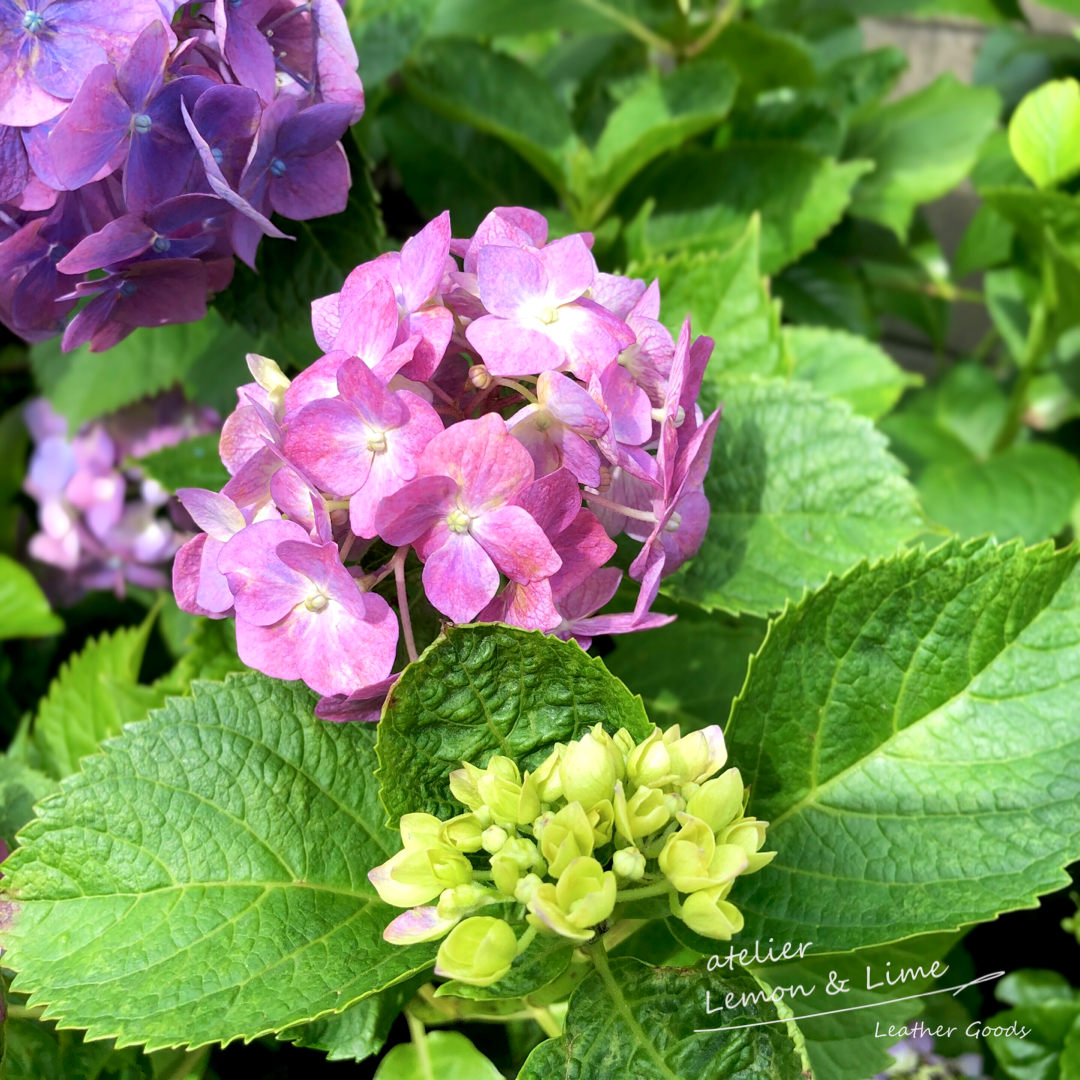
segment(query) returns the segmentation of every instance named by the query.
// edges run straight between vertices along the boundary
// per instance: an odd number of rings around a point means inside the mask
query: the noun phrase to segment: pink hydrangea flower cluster
[[[193,321],[206,315],[207,298],[230,284],[236,255],[252,266],[262,236],[282,237],[270,214],[301,220],[342,212],[347,202],[351,171],[340,138],[362,114],[364,101],[356,54],[340,0],[220,0],[192,4],[175,0],[0,0],[0,321],[31,342],[63,333],[65,350],[89,342],[93,351],[107,350],[138,327]]]
[[[29,539],[28,555],[54,569],[45,581],[63,602],[70,603],[89,590],[110,589],[123,598],[127,582],[150,590],[168,587],[169,560],[191,535],[191,521],[165,489],[144,474],[134,460],[198,435],[219,430],[221,420],[213,410],[189,405],[179,392],[170,392],[128,407],[104,419],[83,426],[73,437],[69,437],[67,421],[43,398],[27,404],[23,416],[35,444],[23,489],[38,503],[38,531]]]
[[[220,493],[191,489],[178,494],[203,533],[183,547],[174,566],[174,589],[182,609],[214,617],[235,616],[243,662],[274,677],[302,680],[325,697],[318,713],[337,718],[374,718],[393,676],[399,626],[410,658],[416,659],[405,580],[405,560],[412,549],[421,563],[426,599],[449,622],[495,621],[575,639],[587,648],[594,636],[647,629],[670,620],[650,610],[660,582],[698,551],[710,511],[701,489],[720,413],[704,417],[696,401],[713,343],[708,337],[691,341],[688,318],[676,342],[660,321],[658,284],[598,272],[587,233],[548,241],[545,217],[520,207],[493,210],[470,240],[452,240],[449,214],[439,216],[403,246],[353,270],[340,292],[313,302],[313,329],[325,355],[291,381],[266,357],[248,357],[256,381],[240,388],[238,407],[225,423],[220,452],[232,478]],[[620,533],[641,544],[629,574],[640,586],[634,611],[599,615],[618,589],[623,572],[609,565]],[[397,616],[375,586],[392,574],[396,581]]]

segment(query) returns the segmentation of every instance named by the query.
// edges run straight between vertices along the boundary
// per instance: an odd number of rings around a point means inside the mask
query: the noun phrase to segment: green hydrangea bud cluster
[[[716,725],[682,736],[678,724],[663,732],[657,727],[638,745],[624,728],[612,738],[598,723],[579,740],[557,746],[536,771],[522,773],[512,759],[494,755],[483,769],[469,763],[449,775],[451,792],[468,810],[446,821],[421,813],[404,815],[400,822],[403,849],[368,875],[384,902],[409,909],[388,926],[383,937],[400,945],[442,939],[435,973],[482,987],[500,980],[537,933],[557,935],[577,944],[589,942],[619,903],[667,894],[671,910],[696,932],[713,939],[727,940],[744,926],[741,912],[727,899],[736,877],[764,867],[776,853],[762,851],[767,824],[744,815],[747,794],[737,768],[717,774],[728,758],[722,732]],[[476,914],[489,905],[513,905],[505,918]],[[519,939],[511,926],[523,917],[529,926]]]

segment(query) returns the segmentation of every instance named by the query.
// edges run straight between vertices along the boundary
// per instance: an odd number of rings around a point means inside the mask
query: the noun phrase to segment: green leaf
[[[324,1051],[330,1061],[350,1060],[360,1061],[379,1053],[386,1042],[393,1024],[421,981],[427,978],[426,973],[393,985],[384,990],[366,997],[343,1011],[279,1033],[278,1039],[292,1042],[301,1047]]]
[[[747,144],[716,150],[693,149],[664,161],[641,177],[627,197],[639,206],[647,194],[657,202],[641,233],[639,257],[728,248],[743,234],[753,213],[761,214],[761,264],[764,273],[775,273],[811,249],[841,218],[857,182],[873,166],[864,160],[838,163],[797,144]]]
[[[1014,232],[1011,226],[997,211],[985,204],[980,204],[967,226],[953,255],[952,273],[955,280],[961,280],[970,274],[997,266],[1008,261],[1011,254]]]
[[[452,208],[455,233],[471,234],[493,206],[507,205],[542,206],[555,205],[559,197],[532,167],[501,140],[463,123],[453,123],[422,105],[407,98],[397,98],[379,114],[379,124],[387,142],[395,168],[400,172],[405,191],[426,217],[434,217],[448,206]]]
[[[997,1014],[986,1021],[984,1026],[991,1029],[985,1041],[1005,1076],[1013,1080],[1069,1080],[1062,1067],[1061,1057],[1068,1040],[1074,1044],[1080,1036],[1080,1002],[1055,999],[1036,1005],[1023,1005]],[[1027,1029],[1025,1034],[1020,1034],[1021,1029]]]
[[[1008,130],[1009,144],[1016,161],[1036,185],[1041,188],[1056,186],[1070,179],[1080,171],[1080,86],[1075,79],[1067,78],[1046,83],[1024,97],[1011,117]]]
[[[358,71],[368,92],[396,71],[425,33],[439,4],[436,0],[351,0],[346,9],[352,37],[358,53]]]
[[[221,461],[218,448],[219,438],[218,434],[208,434],[186,440],[174,446],[166,447],[139,460],[139,465],[144,473],[171,492],[184,487],[195,487],[218,491],[228,482],[229,475]]]
[[[528,68],[508,55],[496,53],[471,40],[449,38],[424,41],[403,70],[407,90],[418,101],[451,120],[464,122],[504,141],[535,168],[557,191],[565,191],[567,160],[577,141],[567,111],[545,82]]]
[[[650,728],[642,703],[595,658],[591,658],[574,643],[497,624],[452,627],[404,671],[389,695],[378,730],[379,776],[386,779],[380,792],[392,826],[403,813],[421,810],[445,818],[459,811],[449,792],[447,776],[465,760],[482,767],[494,753],[512,757],[525,769],[533,769],[547,757],[556,742],[568,743],[599,722],[612,734],[624,726],[636,739],[644,738]]]
[[[737,78],[729,64],[712,61],[697,61],[680,67],[664,78],[649,77],[611,113],[581,177],[573,176],[574,185],[591,209],[592,220],[598,223],[605,210],[628,182],[650,162],[692,137],[715,126],[726,116],[734,101]]]
[[[13,847],[15,834],[34,816],[33,807],[35,803],[58,790],[57,782],[35,769],[3,754],[0,758],[0,839],[7,843],[9,849]]]
[[[153,622],[153,614],[138,627],[122,628],[89,641],[81,651],[67,660],[40,703],[33,730],[33,737],[41,753],[44,771],[57,780],[77,772],[80,758],[97,752],[101,741],[120,734],[124,724],[144,718],[149,710],[163,703],[165,694],[150,687],[137,684],[139,672]]]
[[[995,985],[994,994],[996,999],[1010,1005],[1038,1005],[1050,1000],[1080,1000],[1080,993],[1074,990],[1067,979],[1060,973],[1055,971],[1031,969],[1022,969],[1009,973]]]
[[[847,950],[987,920],[1004,911],[1034,906],[1036,897],[1068,883],[1062,867],[1080,856],[1080,824],[1074,811],[1080,792],[1080,737],[1074,721],[1074,681],[1080,677],[1080,575],[1073,572],[1079,551],[951,541],[929,553],[917,548],[870,566],[864,563],[818,590],[775,620],[733,710],[726,736],[731,761],[739,766],[752,792],[748,812],[771,822],[767,845],[779,853],[767,869],[737,885],[731,898],[746,915],[746,939],[813,940],[818,950]]]
[[[549,984],[562,975],[570,964],[574,951],[573,945],[556,937],[541,935],[532,942],[526,950],[515,958],[508,973],[491,986],[479,987],[453,980],[444,983],[436,990],[435,997],[452,996],[475,1000],[492,1000],[523,997],[536,992]]]
[[[10,504],[21,489],[26,472],[29,437],[23,418],[22,405],[17,405],[0,414],[0,554],[14,554],[16,549],[18,523],[20,515],[19,508]]]
[[[85,1042],[82,1032],[59,1030],[53,1024],[34,1019],[9,1017],[4,1025],[5,1047],[3,1066],[5,1080],[154,1080],[154,1071],[151,1059],[133,1049],[117,1051],[111,1041]],[[202,1072],[197,1069],[186,1074],[196,1080]]]
[[[710,364],[710,372],[767,375],[786,373],[781,337],[779,305],[772,301],[759,269],[759,222],[755,216],[734,246],[727,251],[650,258],[630,265],[628,274],[659,281],[662,298],[661,319],[676,338],[686,314],[690,314],[694,333],[711,335],[716,343]]]
[[[64,626],[63,621],[51,611],[47,600],[29,571],[7,555],[0,554],[0,640],[19,637],[42,637],[62,632]]]
[[[785,343],[794,360],[793,378],[808,382],[821,392],[847,401],[856,413],[875,419],[891,411],[906,388],[922,385],[922,376],[902,370],[880,347],[864,338],[841,331],[804,327],[785,329]]]
[[[818,81],[813,59],[804,41],[795,35],[776,31],[746,20],[732,20],[716,40],[702,53],[702,57],[725,60],[733,66],[739,75],[739,106],[748,106],[764,92],[781,88],[811,87]]]
[[[412,1043],[402,1043],[392,1048],[380,1064],[374,1080],[417,1080],[425,1075],[443,1080],[502,1080],[502,1074],[487,1057],[480,1052],[465,1035],[455,1031],[436,1031],[425,1035],[424,1039],[429,1066],[426,1070],[422,1067],[417,1047]]]
[[[933,464],[918,479],[917,486],[922,504],[929,517],[965,539],[991,534],[1002,541],[1020,537],[1029,545],[1054,537],[1068,524],[1073,506],[1080,497],[1080,465],[1072,455],[1049,443],[1024,443],[1010,448],[989,460]]]
[[[176,667],[183,670],[186,681],[201,679],[221,681],[231,672],[240,672],[246,670],[237,653],[235,623],[232,619],[219,619],[199,618],[193,631],[187,640],[188,650]]]
[[[736,968],[737,974],[722,978],[703,969],[655,968],[631,957],[609,960],[597,956],[597,969],[588,975],[572,995],[563,1037],[542,1043],[528,1058],[517,1080],[549,1080],[556,1076],[573,1076],[577,1080],[608,1080],[616,1075],[648,1080],[796,1080],[803,1076],[801,1061],[787,1027],[772,1004],[759,1000],[767,994],[752,976]],[[695,1030],[758,1023],[766,1022],[747,1031],[707,1031]],[[735,995],[735,1008],[721,1007],[728,993]],[[706,990],[711,1001],[711,1014],[706,1013]]]
[[[5,864],[5,885],[17,912],[2,934],[6,965],[19,972],[12,988],[31,993],[30,1005],[48,1005],[46,1016],[88,1030],[90,1038],[116,1037],[119,1045],[145,1042],[149,1048],[249,1039],[334,1013],[431,965],[433,946],[392,947],[381,934],[397,911],[382,903],[365,875],[397,850],[400,839],[384,829],[373,776],[375,734],[368,726],[327,724],[312,717],[316,696],[301,686],[250,673],[219,683],[196,683],[193,697],[169,699],[165,708],[113,740],[39,807],[39,818],[23,829],[22,845]]]
[[[920,532],[925,525],[900,464],[886,451],[884,438],[867,419],[853,415],[845,404],[832,400],[795,381],[719,380],[713,393],[725,406],[704,488],[712,510],[708,530],[698,557],[666,581],[668,594],[714,609],[765,616],[823,582],[830,573],[841,573],[861,559],[882,556]]]
[[[848,331],[865,337],[877,338],[879,331],[865,282],[844,261],[816,250],[783,271],[774,281],[774,291],[783,304],[784,315],[789,320],[800,324],[825,326]]]
[[[943,195],[962,181],[976,161],[980,145],[996,123],[999,106],[997,94],[990,89],[965,87],[951,75],[943,75],[925,88],[903,99],[876,107],[851,128],[846,156],[874,160],[877,169],[863,179],[855,190],[851,213],[883,224],[904,238],[916,207]]]
[[[157,394],[179,383],[189,385],[194,396],[202,398],[208,385],[207,368],[211,369],[216,379],[228,381],[231,400],[226,400],[226,409],[235,405],[235,387],[246,379],[245,353],[254,347],[254,340],[226,323],[214,309],[200,322],[138,329],[113,348],[101,353],[91,353],[86,345],[66,354],[61,352],[59,337],[31,347],[30,357],[36,383],[57,411],[67,419],[71,430],[94,418],[108,414],[145,396]],[[210,404],[218,405],[222,395],[210,389]]]
[[[661,601],[654,609],[678,614],[676,622],[644,634],[619,635],[614,650],[603,658],[609,670],[643,698],[650,717],[664,728],[678,722],[685,732],[723,721],[730,711],[731,703],[744,684],[749,656],[758,650],[765,635],[765,622],[748,617],[738,620],[720,613],[709,614],[691,604],[675,604]]]
[[[615,34],[623,29],[617,8],[597,9],[575,0],[441,0],[429,31],[431,36],[466,35],[487,39],[493,36],[517,36],[553,30],[586,34]]]

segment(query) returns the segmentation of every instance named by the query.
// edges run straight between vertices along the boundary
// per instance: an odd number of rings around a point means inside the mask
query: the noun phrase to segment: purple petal
[[[592,286],[597,272],[594,258],[580,235],[574,234],[558,239],[544,247],[538,252],[538,257],[545,270],[548,282],[546,301],[555,306],[561,306],[579,298]]]
[[[513,498],[512,504],[524,508],[549,538],[560,533],[574,521],[581,507],[581,491],[575,478],[567,469],[559,469],[534,481]]]
[[[57,98],[70,99],[76,95],[85,76],[96,66],[107,62],[109,58],[98,43],[77,33],[44,34],[37,44],[39,49],[37,58],[33,65],[33,77],[46,92]]]
[[[12,127],[0,127],[0,203],[15,199],[23,192],[29,177],[29,166],[26,152],[19,129]]]
[[[191,114],[194,125],[204,140],[225,182],[234,186],[238,184],[258,128],[262,108],[258,94],[248,86],[227,84],[211,87],[201,96]]]
[[[215,0],[215,28],[219,45],[240,84],[254,88],[264,103],[273,102],[275,93],[275,65],[272,46],[258,27],[258,22],[265,16],[272,5],[272,0],[251,0],[234,6],[226,0]]]
[[[358,122],[364,110],[364,94],[360,79],[357,74],[358,58],[345,15],[338,0],[314,0],[312,7],[312,19],[315,26],[316,67],[319,90],[324,101],[348,104],[351,109],[350,124]]]
[[[433,475],[417,478],[392,495],[382,499],[376,511],[375,522],[378,534],[393,547],[412,543],[452,509],[459,490],[457,482],[449,476]]]
[[[177,490],[176,495],[197,526],[218,541],[225,543],[246,526],[245,519],[235,503],[226,496],[219,493],[197,488],[183,488]]]
[[[91,340],[98,331],[102,329],[109,320],[117,299],[117,293],[108,292],[96,297],[76,314],[65,330],[62,340],[62,350],[68,352]]]
[[[64,273],[74,275],[82,274],[135,258],[149,249],[155,237],[155,231],[145,223],[141,215],[128,214],[109,223],[101,230],[84,239],[57,263],[57,269]]]
[[[505,506],[481,515],[472,522],[471,533],[500,570],[512,580],[524,584],[550,577],[561,567],[561,560],[544,532],[525,510],[517,506]]]
[[[450,214],[445,211],[404,244],[401,252],[400,281],[406,308],[410,313],[414,312],[434,294],[441,284],[445,270],[451,234]]]
[[[112,318],[124,326],[152,326],[197,321],[206,315],[207,282],[206,269],[203,263],[194,259],[163,259],[134,265],[123,271],[124,283],[135,291],[119,295]]]
[[[456,623],[464,623],[473,619],[493,598],[499,586],[499,573],[491,559],[478,542],[467,533],[447,532],[445,542],[428,556],[422,578],[427,597],[434,607]]]
[[[600,438],[610,425],[605,412],[583,386],[569,377],[553,371],[542,372],[537,381],[537,396],[540,403],[566,426],[586,437]]]
[[[165,62],[170,48],[169,32],[161,21],[155,21],[144,30],[132,46],[129,56],[119,68],[117,81],[121,93],[133,111],[138,111],[161,86]]]
[[[103,64],[92,70],[76,96],[49,136],[49,145],[56,174],[68,189],[75,189],[89,182],[107,162],[130,132],[132,113],[118,89],[115,71],[111,65]]]
[[[318,718],[338,722],[377,722],[380,718],[383,705],[390,690],[398,680],[399,675],[395,674],[372,685],[363,687],[347,695],[335,695],[322,698],[315,707],[315,714]]]
[[[477,270],[480,298],[489,314],[511,319],[520,312],[534,316],[544,303],[548,289],[548,280],[542,261],[534,254],[519,247],[496,245],[489,245],[480,250]]]
[[[276,145],[276,155],[288,161],[298,157],[316,157],[336,145],[349,127],[353,108],[347,104],[321,103],[309,107],[284,122],[278,133]]]
[[[639,304],[647,290],[644,280],[598,272],[592,286],[590,298],[624,321],[633,309]],[[656,293],[656,304],[657,314],[659,309],[659,291],[657,286]],[[652,315],[655,320],[658,315]]]
[[[310,540],[304,529],[294,521],[267,520],[248,526],[229,540],[218,557],[218,568],[226,577],[234,597],[238,615],[253,624],[268,626],[280,620],[308,598],[309,586],[305,578],[278,558],[276,551],[279,544],[288,540],[300,541],[310,546]]]
[[[508,377],[535,374],[564,366],[567,358],[562,348],[547,334],[514,321],[488,314],[471,323],[466,329],[466,337],[492,375]]]
[[[618,547],[607,535],[602,525],[592,512],[583,508],[570,526],[554,538],[554,547],[562,561],[562,567],[551,577],[551,589],[556,602],[560,601],[592,577],[594,573],[611,559]]]
[[[221,215],[225,209],[225,204],[217,196],[205,194],[184,194],[166,201],[146,213],[145,220],[159,234],[168,235],[201,220]]]
[[[351,179],[349,164],[343,148],[338,143],[313,156],[280,159],[286,170],[279,176],[272,175],[268,185],[270,203],[275,211],[293,220],[306,220],[340,213],[346,210]]]

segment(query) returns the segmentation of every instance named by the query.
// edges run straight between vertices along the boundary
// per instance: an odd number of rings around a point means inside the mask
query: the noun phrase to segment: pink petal
[[[354,300],[348,300],[344,289],[340,306],[342,325],[333,347],[363,359],[369,367],[373,367],[386,356],[393,346],[398,328],[398,311],[395,293],[390,283],[380,275],[367,293]]]
[[[619,318],[625,320],[641,301],[647,292],[644,280],[598,272],[592,284],[591,298]],[[659,310],[659,290],[656,282],[653,283],[656,288],[656,313],[650,317],[656,318]]]
[[[397,620],[386,601],[380,595],[367,593],[368,610],[364,620],[358,619],[338,603],[332,603],[323,611],[304,619],[306,631],[298,663],[300,676],[309,687],[324,695],[348,693],[360,686],[365,686],[383,680],[390,674],[395,658],[398,635]]]
[[[574,432],[563,426],[554,430],[553,440],[558,446],[562,465],[575,475],[579,482],[590,487],[598,487],[601,481],[600,469],[601,457],[596,447]]]
[[[203,551],[198,588],[196,597],[198,605],[211,617],[220,617],[233,610],[234,600],[226,578],[217,567],[217,560],[224,545],[217,539],[207,535]]]
[[[242,466],[222,490],[222,494],[228,497],[240,508],[256,507],[266,502],[271,493],[271,485],[277,472],[282,468],[283,462],[270,446],[265,445]]]
[[[315,530],[315,520],[313,510],[312,487],[301,473],[297,464],[283,464],[273,475],[270,486],[270,495],[274,504],[283,515],[303,526],[306,532],[311,533]]]
[[[529,630],[551,631],[560,625],[562,617],[554,606],[550,584],[548,579],[524,585],[511,582],[477,616],[478,622],[499,622]]]
[[[201,572],[203,550],[208,539],[207,534],[199,534],[181,546],[177,552],[173,563],[172,574],[172,589],[178,608],[187,613],[197,615],[210,615],[198,603],[197,598]],[[41,534],[37,534],[44,539],[50,539]],[[51,562],[55,560],[42,560]]]
[[[616,357],[621,350],[634,342],[633,332],[623,323],[589,300],[582,299],[558,308],[559,318],[546,328],[546,333],[563,351],[566,363],[574,374],[584,381],[601,372]]]
[[[237,615],[236,622],[237,649],[241,662],[273,678],[292,680],[300,678],[294,620],[287,615],[277,625],[263,626],[251,623]]]
[[[586,437],[600,438],[610,425],[607,416],[598,403],[580,383],[565,375],[552,371],[542,372],[537,381],[537,400],[565,425]]]
[[[403,320],[399,330],[399,337],[420,334],[422,339],[416,345],[412,360],[400,370],[406,377],[419,381],[430,379],[442,360],[453,336],[454,326],[453,314],[444,306],[431,306],[410,314]]]
[[[325,351],[329,351],[333,347],[333,342],[341,328],[341,321],[339,313],[339,304],[340,292],[312,300],[312,325],[315,338],[319,347]]]
[[[253,624],[268,626],[280,620],[299,604],[307,599],[310,589],[306,579],[281,561],[276,554],[277,545],[288,539],[310,543],[307,532],[294,521],[258,521],[238,533],[225,545],[218,559],[218,568],[225,574],[234,597],[238,616]]]
[[[448,211],[444,211],[404,244],[401,251],[400,274],[401,289],[407,312],[414,312],[435,293],[442,281],[451,234],[450,216]]]
[[[617,546],[607,535],[602,525],[592,512],[583,508],[570,526],[554,538],[554,547],[562,562],[560,569],[551,579],[552,592],[556,602],[562,600],[590,578],[614,556]]]
[[[547,535],[552,537],[560,533],[574,521],[581,507],[581,491],[575,478],[567,469],[560,469],[534,481],[513,498],[512,504],[524,508]]]
[[[332,542],[317,544],[306,541],[287,540],[277,545],[276,555],[284,564],[302,575],[319,588],[326,596],[349,612],[352,617],[363,620],[378,614],[380,597],[373,593],[362,593],[356,582],[341,563],[337,546]]]
[[[397,673],[372,685],[363,687],[346,695],[333,695],[322,698],[315,707],[315,715],[321,719],[339,722],[377,722],[380,718],[383,705],[390,690],[400,677]]]
[[[471,323],[465,330],[467,340],[493,375],[507,377],[535,374],[563,366],[568,361],[565,352],[550,335],[538,329],[492,315],[486,315]],[[538,320],[529,319],[539,327]],[[605,354],[612,349],[605,349]]]
[[[219,452],[223,462],[231,475],[235,474],[244,464],[266,445],[265,428],[255,409],[249,404],[241,404],[226,418],[219,443]],[[250,384],[259,394],[265,397],[265,392],[255,384]]]
[[[505,318],[512,318],[520,313],[534,314],[533,309],[543,305],[548,288],[547,274],[539,258],[530,252],[516,246],[490,245],[482,249],[479,256],[477,273],[480,298],[489,313]]]
[[[599,385],[603,403],[611,423],[611,433],[619,443],[636,446],[648,441],[652,435],[651,403],[646,393],[635,384],[629,372],[615,361],[608,365],[599,378]]]
[[[517,506],[505,506],[483,514],[472,522],[470,532],[491,558],[500,571],[513,580],[523,584],[549,577],[561,567],[561,560],[543,531],[525,510]]]
[[[535,476],[542,477],[554,472],[563,465],[559,447],[553,439],[556,430],[562,430],[561,424],[552,417],[550,413],[536,405],[529,405],[517,413],[506,423],[513,435],[527,450],[533,462]]]
[[[306,405],[314,401],[338,397],[337,374],[342,364],[350,357],[350,353],[340,349],[335,349],[317,360],[293,379],[284,396],[285,415],[288,420]]]
[[[370,540],[379,534],[376,525],[376,513],[383,499],[395,494],[408,482],[400,477],[393,468],[387,454],[373,456],[369,473],[363,485],[351,496],[349,508],[351,530],[359,537]]]
[[[569,621],[574,622],[592,614],[609,603],[617,591],[623,575],[621,570],[613,567],[602,567],[558,602],[559,609]]]
[[[368,447],[369,430],[354,405],[339,399],[315,401],[305,406],[289,424],[285,446],[286,454],[312,476],[321,490],[347,498],[364,486],[370,472],[373,453]]]
[[[458,533],[447,531],[445,542],[429,556],[425,564],[422,579],[427,597],[434,607],[456,623],[469,622],[483,609],[496,593],[499,583],[499,572],[489,556],[476,540],[467,533]]]
[[[375,524],[379,535],[392,546],[401,546],[415,541],[453,508],[459,489],[456,481],[444,475],[430,475],[416,479],[392,495],[381,500],[375,514]]]
[[[387,383],[393,379],[401,369],[411,365],[417,346],[422,343],[422,339],[418,334],[410,337],[403,343],[390,350],[372,369],[377,377]]]
[[[349,358],[338,371],[337,380],[339,393],[364,419],[369,425],[384,429],[399,427],[404,421],[407,412],[404,405],[395,395],[388,391],[382,382],[360,358]]]
[[[183,488],[177,490],[176,495],[198,527],[218,541],[225,543],[236,533],[245,527],[246,523],[242,513],[231,499],[219,493],[197,488]]]
[[[548,281],[546,300],[556,306],[566,304],[581,297],[593,284],[597,272],[595,260],[580,235],[573,234],[554,241],[538,251],[538,258],[546,273]]]

